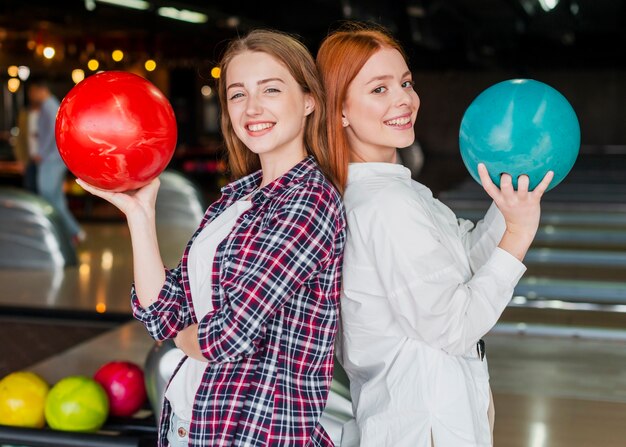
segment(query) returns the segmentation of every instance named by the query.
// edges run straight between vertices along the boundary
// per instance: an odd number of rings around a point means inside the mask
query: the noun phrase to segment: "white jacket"
[[[348,221],[348,237],[344,257],[342,308],[342,335],[339,342],[338,355],[350,379],[355,420],[344,425],[342,446],[357,445],[364,447],[425,447],[431,445],[431,430],[435,447],[491,446],[491,435],[487,415],[489,400],[489,379],[486,360],[481,361],[476,354],[476,344],[494,325],[512,297],[513,289],[526,269],[524,265],[506,251],[496,248],[505,230],[504,219],[495,205],[491,206],[483,221],[474,228],[471,222],[458,219],[451,210],[433,197],[429,189],[411,179],[409,170],[399,165],[388,163],[358,163],[350,165],[348,186],[344,198]]]

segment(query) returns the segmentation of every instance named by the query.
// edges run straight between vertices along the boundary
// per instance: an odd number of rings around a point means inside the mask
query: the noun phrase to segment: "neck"
[[[260,154],[259,156],[263,177],[260,187],[262,188],[286,173],[306,157],[306,152],[303,145],[298,149],[286,151],[273,151],[264,154]]]
[[[350,155],[350,162],[355,163],[373,162],[386,163],[396,163],[396,148],[368,148],[351,146]]]

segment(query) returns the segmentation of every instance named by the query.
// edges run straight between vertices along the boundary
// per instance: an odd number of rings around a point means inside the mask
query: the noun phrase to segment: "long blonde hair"
[[[315,63],[310,53],[304,45],[292,36],[280,32],[260,29],[251,31],[247,36],[231,41],[222,57],[220,64],[221,73],[218,83],[218,91],[221,108],[221,128],[227,148],[231,172],[236,179],[260,169],[260,161],[258,155],[249,150],[235,134],[227,107],[226,80],[229,64],[235,56],[247,51],[265,53],[273,57],[285,66],[304,92],[311,95],[315,103],[315,108],[306,118],[304,133],[304,145],[307,152],[315,158],[322,171],[341,193],[345,184],[337,180],[346,176],[338,173],[338,169],[348,169],[334,162],[333,148],[329,148],[327,142],[325,103],[325,96]]]

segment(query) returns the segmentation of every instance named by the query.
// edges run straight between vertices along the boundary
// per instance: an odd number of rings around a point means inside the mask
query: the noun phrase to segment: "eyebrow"
[[[257,85],[262,85],[268,83],[277,81],[282,83],[285,84],[285,82],[280,78],[267,78],[269,79],[264,79],[257,82]],[[240,82],[236,83],[235,83],[228,85],[227,90],[231,88],[238,87],[243,88],[244,84]]]
[[[391,75],[381,75],[383,76],[378,76],[373,78],[369,81],[366,84],[366,85],[371,83],[377,81],[392,79],[393,79],[393,76]],[[403,78],[409,75],[411,75],[411,73],[410,71],[406,71],[401,77]]]

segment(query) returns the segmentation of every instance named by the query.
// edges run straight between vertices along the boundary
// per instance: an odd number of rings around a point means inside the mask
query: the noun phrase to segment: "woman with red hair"
[[[528,176],[519,176],[519,189],[514,191],[510,175],[502,174],[500,190],[491,181],[483,164],[478,167],[484,189],[495,201],[479,225],[457,218],[451,210],[434,198],[427,187],[412,180],[408,168],[395,164],[396,148],[411,146],[415,137],[413,128],[420,102],[401,46],[383,30],[353,25],[327,36],[316,57],[326,90],[329,143],[336,151],[338,163],[350,161],[344,203],[348,219],[348,235],[344,257],[344,277],[342,297],[342,338],[338,355],[349,376],[355,420],[345,425],[341,444],[368,447],[436,446],[445,447],[492,446],[489,376],[481,338],[493,327],[512,296],[513,289],[525,270],[522,261],[538,227],[541,197],[553,177],[550,172],[534,191],[528,191]]]

